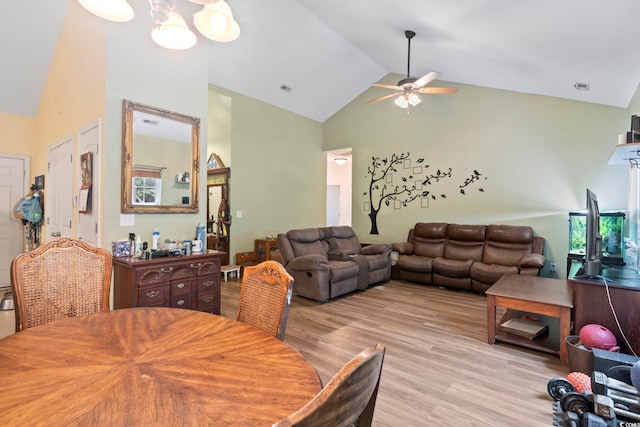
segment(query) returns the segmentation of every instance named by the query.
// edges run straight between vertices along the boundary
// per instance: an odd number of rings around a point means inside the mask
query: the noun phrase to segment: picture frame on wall
[[[209,158],[207,162],[207,168],[210,169],[224,168],[225,166],[218,155],[214,153],[212,153]]]
[[[42,190],[44,189],[45,177],[44,175],[38,175],[40,176],[36,176],[34,182],[35,190]]]

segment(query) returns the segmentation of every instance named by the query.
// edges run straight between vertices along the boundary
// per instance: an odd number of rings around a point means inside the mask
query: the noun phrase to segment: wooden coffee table
[[[573,296],[571,284],[566,280],[554,279],[535,276],[509,274],[504,276],[485,292],[487,296],[487,321],[488,343],[493,344],[497,340],[558,355],[564,363],[568,363],[568,357],[565,339],[571,332],[571,311],[573,307]],[[502,307],[508,309],[505,318],[519,316],[523,313],[535,313],[540,320],[549,326],[549,332],[544,336],[531,340],[501,331],[496,326],[496,307]]]

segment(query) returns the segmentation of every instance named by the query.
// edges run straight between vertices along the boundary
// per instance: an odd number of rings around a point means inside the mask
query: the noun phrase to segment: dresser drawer
[[[189,295],[195,292],[197,280],[187,279],[181,279],[179,280],[173,280],[170,285],[170,295],[172,299],[179,296]]]
[[[201,294],[212,292],[219,292],[219,276],[214,276],[198,277],[198,293]]]
[[[194,303],[194,299],[193,295],[188,295],[173,299],[170,302],[170,307],[175,308],[193,309],[195,308]]]
[[[197,300],[197,304],[196,308],[199,310],[205,310],[219,306],[220,297],[218,292],[213,292],[211,293],[203,294],[199,294]]]
[[[144,307],[145,306],[160,305],[169,298],[168,286],[160,286],[144,288],[139,289],[139,305]]]

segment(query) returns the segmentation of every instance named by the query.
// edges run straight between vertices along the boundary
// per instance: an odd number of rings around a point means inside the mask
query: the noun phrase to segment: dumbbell
[[[612,389],[611,384],[615,387],[629,389],[628,387],[621,387],[615,382],[619,380],[610,379],[603,373],[595,370],[592,375],[592,392],[598,396],[603,395],[612,401],[611,405],[614,411],[619,415],[635,420],[640,421],[640,414],[635,411],[640,409],[640,400],[637,396],[630,394],[625,394],[624,392]]]
[[[578,416],[567,415],[567,417],[563,417],[563,422],[569,422],[564,426],[571,427],[577,426],[584,427],[614,427],[618,425],[613,407],[606,405],[606,400],[600,403],[596,406],[594,400],[597,396],[589,392],[578,393],[576,392],[568,392],[563,394],[560,400],[561,409],[567,414],[573,413]],[[579,418],[579,424],[574,420]]]
[[[560,400],[563,395],[569,392],[576,392],[575,388],[571,382],[566,379],[562,377],[555,377],[550,379],[547,385],[547,390],[549,395],[556,401]]]
[[[640,396],[640,394],[636,388],[631,385],[617,379],[608,377],[607,375],[602,372],[598,371],[594,371],[591,376],[593,381],[593,378],[597,377],[599,382],[606,384],[609,389],[617,390],[618,391],[635,396]]]

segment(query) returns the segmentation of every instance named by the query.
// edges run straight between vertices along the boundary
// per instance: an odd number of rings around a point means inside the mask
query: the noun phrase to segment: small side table
[[[271,251],[277,249],[277,243],[276,239],[255,239],[255,244],[256,262],[260,262],[272,259],[271,258]],[[264,253],[264,258],[262,257],[262,253]]]
[[[568,356],[565,337],[570,335],[571,319],[571,313],[573,306],[573,291],[570,283],[566,280],[554,279],[535,276],[508,274],[501,278],[485,292],[487,296],[487,336],[489,344],[493,344],[497,340],[558,355],[563,363],[568,363]],[[529,340],[500,331],[496,326],[496,306],[528,313],[535,313],[545,316],[550,323],[555,320],[549,327],[549,333],[547,337]]]
[[[238,265],[225,265],[220,268],[222,274],[223,273],[224,275],[224,279],[226,283],[228,275],[230,273],[235,273],[235,275],[239,280],[240,278],[240,266]]]

